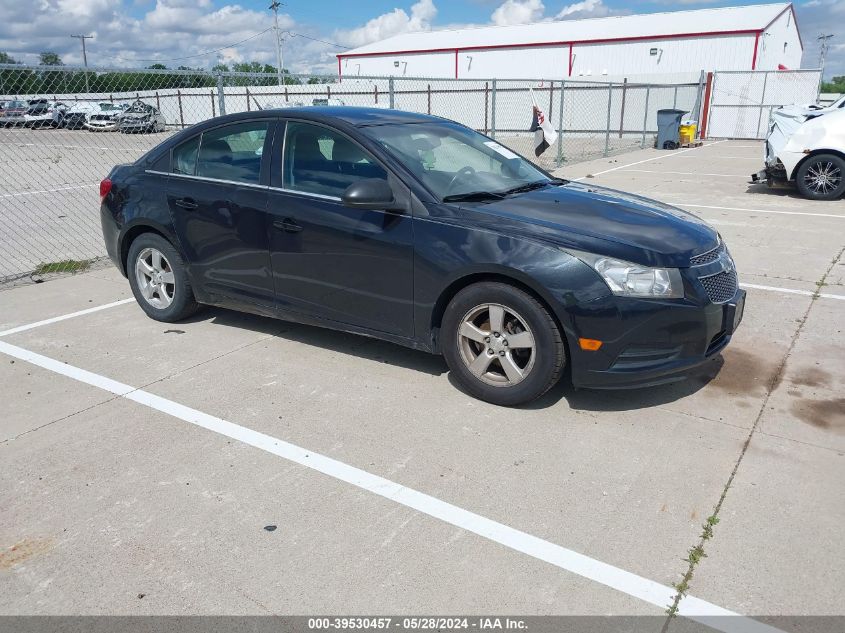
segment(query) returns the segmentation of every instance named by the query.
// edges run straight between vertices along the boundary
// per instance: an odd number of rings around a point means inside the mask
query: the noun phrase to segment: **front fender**
[[[414,268],[415,332],[418,339],[427,342],[433,339],[433,329],[439,325],[439,319],[454,294],[470,283],[487,278],[512,280],[532,291],[546,303],[568,335],[572,336],[573,316],[579,306],[611,295],[607,285],[591,267],[556,246],[518,236],[508,236],[491,231],[449,222],[427,219],[415,223],[415,264]]]

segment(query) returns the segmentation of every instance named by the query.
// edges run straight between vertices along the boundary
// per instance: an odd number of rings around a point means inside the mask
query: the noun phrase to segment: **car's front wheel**
[[[799,191],[804,197],[819,200],[835,200],[845,194],[845,160],[834,154],[818,154],[807,159],[801,164],[796,173],[796,184]]]
[[[127,275],[136,300],[147,315],[156,320],[166,322],[174,322],[188,317],[198,309],[184,263],[178,251],[163,237],[154,233],[144,233],[135,239],[130,246],[127,261]]]
[[[444,314],[441,332],[442,350],[454,378],[469,394],[491,403],[504,406],[513,406],[531,401],[542,395],[559,380],[565,363],[565,350],[561,333],[552,317],[543,305],[528,293],[508,284],[496,282],[482,282],[463,289],[452,299]]]

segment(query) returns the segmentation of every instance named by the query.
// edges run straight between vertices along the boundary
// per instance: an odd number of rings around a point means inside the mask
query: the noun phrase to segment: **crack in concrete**
[[[712,513],[703,527],[703,531],[698,543],[689,550],[688,557],[689,565],[681,581],[673,585],[678,591],[672,603],[667,606],[667,617],[660,633],[667,633],[671,622],[677,613],[678,605],[687,593],[696,567],[705,556],[704,545],[713,535],[713,528],[719,521],[719,513],[754,435],[758,428],[772,394],[781,381],[788,361],[815,303],[819,298],[820,290],[824,285],[825,281],[845,251],[844,246],[835,257],[816,284],[818,288],[811,298],[807,308],[796,329],[774,375],[770,379],[765,394],[754,422]]]

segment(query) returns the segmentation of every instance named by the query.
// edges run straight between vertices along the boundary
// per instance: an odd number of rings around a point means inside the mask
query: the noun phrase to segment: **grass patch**
[[[80,272],[89,268],[91,264],[91,260],[77,260],[70,259],[53,262],[41,263],[35,269],[33,274],[43,275],[43,274],[67,272]]]
[[[678,606],[680,602],[687,594],[695,569],[702,559],[707,557],[704,548],[705,543],[713,537],[713,527],[719,523],[719,519],[715,512],[706,521],[702,526],[702,533],[700,537],[700,542],[688,551],[688,557],[683,561],[688,563],[688,567],[687,571],[680,582],[671,584],[678,592],[665,612],[671,617],[676,617],[678,610]]]

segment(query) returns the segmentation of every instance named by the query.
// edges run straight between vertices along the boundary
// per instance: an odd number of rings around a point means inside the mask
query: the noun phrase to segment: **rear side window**
[[[269,124],[265,121],[253,121],[225,126],[203,133],[196,164],[196,175],[202,177],[256,184],[260,181],[261,162]]]
[[[194,175],[196,166],[200,137],[197,136],[177,146],[173,151],[172,173],[190,175]]]

